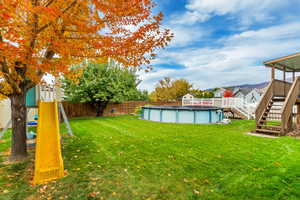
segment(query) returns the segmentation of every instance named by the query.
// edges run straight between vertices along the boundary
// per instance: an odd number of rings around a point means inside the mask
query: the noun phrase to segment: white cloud
[[[186,46],[196,41],[200,41],[202,39],[206,36],[210,34],[210,32],[209,30],[205,30],[205,32],[202,28],[195,26],[197,27],[189,27],[177,25],[171,25],[171,26],[167,28],[171,29],[174,34],[174,37],[171,42],[169,46],[170,47],[181,47]]]
[[[184,69],[168,69],[158,68],[154,71],[146,74],[142,73],[142,77],[144,80],[141,85],[142,88],[150,90],[154,89],[154,84],[160,79],[166,76],[174,78],[185,78],[195,84],[196,87],[205,88],[217,87],[227,85],[246,83],[254,83],[269,80],[270,74],[266,68],[260,65],[263,61],[299,51],[300,47],[300,39],[299,35],[300,29],[300,22],[265,28],[258,30],[247,31],[227,37],[222,38],[218,42],[220,47],[196,48],[186,48],[164,51],[155,63],[157,65],[174,63],[187,67]]]
[[[189,0],[186,6],[187,11],[182,15],[174,16],[172,23],[177,24],[193,24],[197,22],[203,22],[208,20],[214,16],[218,16],[231,15],[231,17],[237,16],[240,21],[241,25],[249,25],[254,22],[261,21],[272,20],[273,16],[270,14],[274,11],[279,11],[286,7],[294,4],[295,6],[300,5],[299,1],[293,0],[237,0]]]

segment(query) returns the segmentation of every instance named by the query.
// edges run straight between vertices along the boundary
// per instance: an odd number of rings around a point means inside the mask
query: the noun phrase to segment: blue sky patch
[[[157,81],[166,76],[173,78],[185,78],[196,86],[202,89],[208,88],[219,87],[234,84],[258,83],[270,80],[270,71],[263,66],[262,62],[268,60],[300,51],[300,39],[299,35],[300,29],[299,13],[300,0],[232,0],[228,1],[224,0],[215,1],[209,0],[164,0],[160,1],[156,0],[157,6],[154,12],[162,11],[165,15],[162,27],[171,29],[175,36],[167,48],[160,50],[157,58],[153,63],[155,70],[148,73],[139,72],[143,81],[140,87],[152,91]]]

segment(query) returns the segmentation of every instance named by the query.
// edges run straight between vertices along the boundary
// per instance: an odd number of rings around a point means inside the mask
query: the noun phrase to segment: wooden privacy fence
[[[150,105],[155,105],[176,106],[180,106],[181,102],[180,101],[176,102],[158,102],[138,101],[126,101],[128,102],[120,103],[109,103],[105,109],[103,115],[104,116],[113,116],[125,114],[129,114],[134,113],[136,108],[141,106]],[[63,105],[66,113],[69,118],[78,117],[92,117],[96,116],[97,111],[94,107],[89,104],[77,103],[63,102]]]

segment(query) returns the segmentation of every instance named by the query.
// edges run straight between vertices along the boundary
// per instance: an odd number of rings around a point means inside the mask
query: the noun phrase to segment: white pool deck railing
[[[237,110],[249,119],[252,119],[256,116],[254,115],[257,104],[258,103],[251,103],[247,102],[242,98],[231,97],[225,98],[195,98],[191,95],[185,95],[182,99],[182,106],[210,106],[224,108],[235,109]]]

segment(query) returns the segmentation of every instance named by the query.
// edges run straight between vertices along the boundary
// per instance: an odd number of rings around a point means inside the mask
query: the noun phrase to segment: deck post
[[[275,78],[275,68],[276,67],[272,66],[271,75],[271,79],[274,80]]]
[[[209,123],[213,122],[212,121],[212,113],[210,109],[209,111]]]
[[[162,109],[160,109],[160,122],[162,122]]]
[[[293,71],[293,82],[295,79],[295,71]]]
[[[287,129],[288,132],[292,131],[293,127],[293,118],[291,114],[288,120],[288,131]],[[287,134],[286,132],[285,134]]]
[[[284,65],[283,72],[283,79],[285,83],[286,80],[286,67]]]
[[[283,72],[283,81],[286,82],[286,68],[284,65]],[[284,83],[284,96],[286,96],[286,87]]]
[[[300,106],[298,103],[297,108],[296,121],[296,125],[297,129],[300,128]]]

